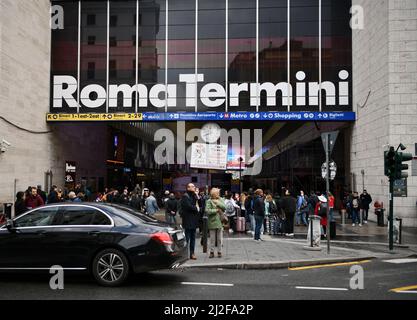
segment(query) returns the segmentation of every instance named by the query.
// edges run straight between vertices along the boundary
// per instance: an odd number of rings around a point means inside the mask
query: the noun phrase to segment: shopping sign
[[[193,143],[191,149],[191,155],[190,168],[208,169],[221,170],[226,170],[227,166],[227,152],[228,150],[227,145],[213,144],[197,143]]]

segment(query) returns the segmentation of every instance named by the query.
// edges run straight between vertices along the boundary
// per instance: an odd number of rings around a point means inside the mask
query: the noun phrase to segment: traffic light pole
[[[393,222],[394,218],[393,209],[393,191],[394,181],[394,177],[391,175],[389,179],[389,249],[392,250],[393,250]]]
[[[327,147],[326,156],[326,167],[327,165],[326,174],[326,188],[327,208],[327,224],[326,229],[327,249],[327,253],[330,254],[330,217],[329,213],[330,209],[329,201],[330,185],[330,136],[328,133],[326,136],[326,143]]]

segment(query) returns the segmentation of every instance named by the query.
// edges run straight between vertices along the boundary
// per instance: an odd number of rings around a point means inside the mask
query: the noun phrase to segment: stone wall
[[[353,30],[353,106],[358,118],[353,129],[351,144],[351,171],[356,177],[356,186],[352,187],[360,192],[362,188],[362,178],[361,171],[364,170],[365,187],[375,200],[383,201],[386,208],[388,207],[388,180],[384,175],[384,166],[383,153],[389,143],[396,146],[401,142],[407,146],[409,152],[414,153],[414,143],[417,143],[417,29],[417,0],[354,0],[353,4],[362,6],[364,10],[365,24],[364,30]],[[417,226],[417,210],[416,206],[417,190],[417,179],[411,176],[410,169],[408,183],[408,198],[395,198],[395,215],[404,218],[404,224],[408,226]],[[371,219],[375,220],[376,216],[371,214]],[[369,93],[369,100],[365,103]]]
[[[45,115],[49,108],[50,58],[50,28],[49,24],[50,10],[50,0],[38,0],[34,1],[20,0],[1,0],[0,6],[0,115],[9,121],[26,129],[38,132],[44,132],[49,130],[45,120]],[[0,203],[13,201],[13,180],[17,178],[17,190],[25,189],[30,185],[44,184],[44,172],[51,168],[51,133],[41,133],[37,134],[19,129],[0,119],[0,143],[3,138],[12,144],[5,153],[0,154]]]

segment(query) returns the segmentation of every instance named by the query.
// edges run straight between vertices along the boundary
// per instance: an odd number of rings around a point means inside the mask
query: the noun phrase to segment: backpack
[[[301,205],[301,209],[305,209],[308,205],[308,203],[305,197],[303,197],[302,204]]]
[[[235,214],[235,206],[234,208],[233,204],[231,200],[226,200],[226,209],[225,213],[229,216],[231,216]]]
[[[269,212],[272,214],[277,214],[278,212],[278,208],[274,201],[273,201],[269,203]]]
[[[318,215],[321,217],[326,217],[327,215],[327,205],[323,203],[321,203],[318,209]]]

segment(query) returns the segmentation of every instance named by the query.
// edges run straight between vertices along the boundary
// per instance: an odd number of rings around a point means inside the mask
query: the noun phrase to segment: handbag
[[[221,211],[221,213],[219,213],[220,219],[222,223],[223,224],[227,224],[229,220],[227,216],[224,211]]]

